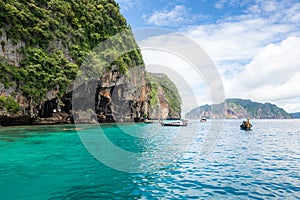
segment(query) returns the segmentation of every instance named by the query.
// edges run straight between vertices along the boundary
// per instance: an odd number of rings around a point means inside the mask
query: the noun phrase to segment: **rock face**
[[[19,64],[22,59],[22,55],[19,50],[21,48],[25,46],[25,42],[19,41],[15,44],[14,43],[7,35],[5,30],[4,29],[0,29],[0,31],[2,34],[0,36],[0,45],[1,43],[0,51],[0,55],[6,58],[6,59],[9,63],[17,66],[18,68],[19,66]]]
[[[145,73],[146,73],[143,67],[137,67],[128,74],[122,76],[117,69],[115,69],[105,74],[98,80],[91,80],[84,84],[78,86],[73,92],[72,107],[74,115],[74,121],[77,123],[86,123],[91,121],[106,122],[130,122],[134,121],[137,122],[142,121],[149,116],[150,110],[150,89],[146,84]]]
[[[142,121],[150,116],[151,109],[150,102],[150,94],[151,88],[147,84],[145,67],[137,67],[126,75],[122,75],[117,69],[111,70],[97,79],[90,80],[77,86],[74,90],[68,91],[60,98],[53,92],[47,96],[51,97],[30,109],[30,101],[21,95],[21,98],[12,99],[23,109],[12,116],[3,106],[0,119],[0,125],[14,125],[37,124],[50,124],[71,123],[75,122],[80,123],[117,122]],[[169,117],[169,105],[164,99],[162,90],[159,94],[160,102],[157,104],[160,108],[165,106],[167,109],[165,115]],[[151,116],[157,118],[156,113]]]
[[[151,108],[151,113],[150,118],[157,118],[162,119],[171,118],[170,113],[170,109],[171,109],[169,104],[165,96],[164,95],[162,87],[159,84],[157,87],[157,93],[152,98],[156,99],[155,100],[155,104],[154,102]],[[180,119],[180,116],[176,115],[173,117],[179,117]]]
[[[158,110],[162,111],[162,116],[171,117],[180,117],[180,107],[173,108],[174,104],[170,98],[167,90],[159,86],[155,96],[151,96],[154,87],[147,83],[147,79],[141,54],[130,28],[121,14],[117,3],[112,0],[90,1],[73,0],[69,1],[60,0],[50,1],[33,0],[29,1],[8,1],[0,3],[0,121],[0,125],[48,124],[69,123],[90,123],[124,121],[142,121],[148,117],[159,118]],[[81,84],[75,83],[75,79],[83,72],[81,67],[88,56],[95,54],[94,50],[102,43],[123,32],[120,38],[110,40],[106,44],[106,49],[100,49],[96,54],[100,53],[102,57],[89,63],[84,63],[89,66],[103,69],[103,73],[89,79],[84,79]],[[151,99],[158,99],[152,106]],[[85,73],[93,73],[88,69]]]
[[[178,90],[176,86],[165,74],[159,73],[151,73],[147,72],[147,78],[148,84],[151,89],[151,93],[150,106],[151,104],[150,118],[169,119],[180,119],[181,117],[181,99]]]
[[[145,71],[144,67],[136,67],[126,75],[121,75],[117,68],[106,73],[98,80],[91,80],[86,83],[79,86],[73,91],[72,108],[75,123],[106,122],[139,122],[149,118],[154,119],[180,118],[181,107],[181,101],[176,86],[170,81],[166,75],[160,74],[153,74]]]
[[[205,105],[194,109],[186,114],[186,118],[193,119],[199,119],[203,117],[214,119],[225,119],[223,118],[232,119],[238,119],[250,117],[256,119],[288,119],[292,116],[281,108],[278,108],[276,105],[268,103],[263,103],[253,102],[249,100],[235,99],[227,99],[224,103],[213,105]]]

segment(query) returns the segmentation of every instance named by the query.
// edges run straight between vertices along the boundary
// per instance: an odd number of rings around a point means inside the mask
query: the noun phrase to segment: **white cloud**
[[[139,0],[116,0],[116,1],[120,6],[121,9],[127,11],[134,7],[138,6],[139,8],[140,2]]]
[[[299,42],[300,34],[299,30],[300,26],[299,22],[300,16],[300,4],[286,5],[282,2],[270,1],[257,1],[258,3],[248,7],[247,11],[244,15],[226,17],[215,24],[193,26],[183,30],[186,35],[196,41],[208,54],[216,65],[223,80],[226,96],[227,97],[249,98],[257,101],[275,103],[290,112],[299,111],[300,105],[300,61]],[[223,1],[219,1],[223,7],[226,3],[234,3],[234,1]],[[294,102],[297,98],[298,103]],[[294,99],[293,103],[290,99]]]
[[[157,26],[177,26],[187,21],[188,19],[188,10],[182,5],[177,5],[171,10],[167,10],[157,11],[152,15],[148,18],[146,20],[148,24],[153,24]]]
[[[242,94],[246,97],[267,101],[267,100],[274,101],[283,99],[300,97],[300,52],[297,50],[300,45],[300,37],[289,37],[280,44],[278,45],[270,44],[266,47],[254,57],[251,63],[247,64],[241,72],[237,74],[234,80],[231,80],[233,88],[229,92],[237,95]]]
[[[209,102],[211,102],[210,95],[207,89],[205,82],[195,69],[191,65],[181,58],[175,54],[171,52],[164,51],[163,49],[142,49],[143,56],[146,66],[147,71],[155,73],[163,73],[167,75],[177,87],[182,100],[182,111],[183,115],[187,112],[196,107],[201,105],[200,102],[202,103],[204,99]],[[154,44],[152,38],[148,41]]]
[[[268,1],[262,0],[218,0],[214,5],[216,9],[224,9],[225,7],[230,8],[236,8],[243,9],[245,15],[239,16],[237,18],[246,16],[254,18],[264,17],[274,22],[299,22],[300,18],[300,2],[296,2],[291,0],[266,0]],[[232,15],[228,17],[232,20]]]
[[[300,3],[296,3],[292,4],[288,2],[278,1],[269,1],[257,0],[255,4],[251,1],[246,0],[242,1],[234,0],[221,0],[214,5],[220,9],[223,8],[228,4],[246,8],[243,14],[236,16],[227,16],[212,24],[183,27],[180,31],[188,37],[192,39],[207,52],[208,56],[213,60],[222,78],[227,98],[231,97],[248,98],[257,101],[274,103],[290,112],[300,111],[300,55],[299,51],[300,41]],[[187,10],[184,6],[180,6],[171,10],[164,10],[159,12],[155,12],[151,17],[147,18],[148,22],[160,26],[170,26],[170,24],[181,25],[177,22],[184,22],[188,15]],[[145,58],[146,62],[150,62],[163,63],[175,70],[182,68],[183,64],[181,64],[174,59],[166,59],[166,55],[158,54],[154,57]],[[207,91],[199,90],[201,84],[191,77],[187,81],[194,91],[198,101],[202,104],[209,102]],[[158,43],[162,43],[168,41],[168,37],[159,39]],[[186,51],[192,52],[193,48]],[[188,74],[181,71],[182,74]]]
[[[293,6],[286,10],[284,20],[287,21],[295,23],[299,23],[300,21],[300,3],[298,3],[294,5]]]
[[[245,6],[250,3],[253,3],[253,0],[220,0],[218,1],[214,4],[214,7],[217,9],[223,9],[226,5],[236,7],[241,7]]]
[[[274,41],[279,41],[294,28],[293,26],[286,24],[279,25],[273,24],[269,24],[268,20],[260,18],[255,19],[248,19],[237,22],[225,22],[217,24],[192,27],[185,32],[186,35],[197,41],[200,46],[202,46],[215,63],[216,65],[220,67],[226,63],[232,62],[235,66],[237,63],[242,63],[249,62],[256,54],[259,51],[266,45]]]
[[[173,33],[167,33],[158,36],[150,37],[144,40],[139,41],[139,45],[141,48],[147,71],[159,73],[165,73],[176,85],[183,100],[182,111],[183,114],[198,106],[202,105],[203,102],[208,103],[215,101],[219,102],[224,100],[224,92],[220,86],[222,86],[221,79],[218,75],[213,63],[209,59],[205,52],[194,42],[181,34]],[[161,29],[153,29],[153,31],[161,32]],[[146,30],[147,32],[151,32],[151,30]]]
[[[223,9],[224,7],[223,3],[219,1],[220,2],[215,3],[214,6],[216,9]]]
[[[285,100],[279,101],[281,100],[276,101],[277,104],[282,105],[280,106],[288,112],[291,113],[295,112],[299,112],[300,110],[300,106],[299,101],[300,103],[300,97],[296,98],[290,98],[288,101],[284,99]]]
[[[186,26],[188,25],[197,23],[199,21],[207,19],[208,17],[207,15],[197,14],[193,14],[191,13],[189,8],[187,8],[183,5],[176,5],[173,9],[169,10],[168,9],[164,9],[159,11],[155,11],[151,16],[148,16],[144,14],[142,17],[146,22],[147,24],[151,24],[156,26],[175,27],[179,27]]]
[[[268,12],[275,11],[277,9],[277,5],[276,1],[263,1],[263,9]]]
[[[246,9],[245,13],[249,14],[252,17],[262,17],[266,18],[271,21],[269,22],[278,23],[294,23],[299,22],[300,18],[300,3],[296,3],[292,1],[275,1],[277,0],[267,1],[257,0],[255,4],[253,4]]]

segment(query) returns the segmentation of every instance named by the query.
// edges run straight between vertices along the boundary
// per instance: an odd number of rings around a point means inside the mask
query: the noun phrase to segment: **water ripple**
[[[87,199],[243,199],[300,199],[300,121],[294,120],[277,121],[273,120],[253,120],[253,131],[247,132],[239,130],[239,120],[226,121],[222,134],[215,147],[211,153],[205,156],[199,154],[209,129],[209,123],[195,124],[190,126],[197,132],[190,145],[183,144],[178,140],[172,140],[176,135],[176,129],[161,129],[150,136],[144,135],[142,139],[119,135],[114,126],[104,126],[110,139],[117,145],[126,150],[134,152],[142,151],[141,168],[149,168],[150,173],[126,173],[109,168],[94,158],[84,147],[75,131],[63,131],[64,126],[49,126],[0,129],[0,199]],[[172,150],[183,147],[181,145],[186,147],[184,152],[175,159]],[[147,131],[155,129],[156,125],[146,125]],[[127,126],[118,129],[129,131],[131,127]],[[143,125],[133,132],[135,135],[142,129]],[[165,151],[163,158],[159,153]],[[174,142],[174,148],[169,147]],[[167,156],[173,157],[170,160]]]

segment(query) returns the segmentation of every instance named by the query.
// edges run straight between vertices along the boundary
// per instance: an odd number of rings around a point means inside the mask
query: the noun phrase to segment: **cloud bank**
[[[166,1],[164,8],[153,5],[150,12],[144,13],[143,18],[145,25],[151,25],[157,27],[167,27],[182,33],[193,40],[205,50],[216,66],[222,78],[227,98],[249,98],[255,101],[275,103],[289,112],[300,111],[300,89],[299,85],[300,81],[300,65],[299,61],[300,53],[299,49],[300,27],[300,2],[296,0],[217,0],[213,2],[203,0],[202,3],[196,5],[207,6],[207,12],[200,12],[200,7],[192,7],[193,4],[189,1],[180,1]],[[203,84],[196,79],[190,78],[194,80],[192,84],[200,105],[207,103],[207,93],[203,93]],[[175,68],[180,68],[183,66],[173,61],[175,59],[167,59],[165,55],[155,55],[156,63],[164,63]],[[150,52],[143,52],[144,57],[148,59]],[[184,76],[189,76],[187,71],[183,71]],[[121,1],[137,1],[135,0],[118,0]]]
[[[244,14],[235,16],[227,16],[219,20],[217,23],[205,25],[196,25],[181,29],[182,32],[197,42],[208,54],[216,65],[223,80],[226,96],[229,97],[248,98],[257,101],[275,103],[290,112],[300,111],[300,103],[295,104],[295,101],[300,102],[300,53],[299,49],[300,41],[300,4],[284,4],[283,2],[271,1],[257,1],[257,3],[249,5],[245,10]],[[238,1],[222,1],[224,5],[218,6],[220,10],[227,3],[234,4]],[[243,6],[248,5],[244,2]]]

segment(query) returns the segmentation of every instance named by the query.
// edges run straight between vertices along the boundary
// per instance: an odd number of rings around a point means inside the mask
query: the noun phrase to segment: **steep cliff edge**
[[[37,124],[70,123],[76,121],[84,123],[89,122],[140,121],[151,116],[150,100],[151,88],[147,83],[143,59],[130,28],[119,11],[119,6],[112,0],[96,0],[92,1],[72,0],[65,1],[61,0],[51,1],[36,0],[28,1],[21,1],[14,0],[7,2],[0,1],[0,125]],[[118,33],[126,33],[117,39],[109,41],[106,49],[101,52],[102,58],[96,62],[87,63],[94,68],[82,70],[82,65],[86,63],[88,56],[93,55],[95,47]],[[94,77],[89,77],[74,87],[74,80],[83,73],[94,74]],[[131,47],[129,51],[119,55],[127,46]],[[102,68],[101,73],[97,75],[98,68]]]
[[[267,103],[262,103],[254,102],[250,100],[236,99],[226,99],[224,103],[217,104],[213,105],[206,105],[198,107],[186,114],[186,118],[193,119],[200,119],[201,117],[205,117],[213,119],[225,119],[223,118],[232,119],[239,119],[248,117],[258,119],[288,119],[292,116],[282,109],[273,104]]]
[[[151,109],[149,117],[152,118],[158,118],[162,119],[171,118],[181,118],[181,99],[178,90],[176,86],[165,74],[159,73],[149,73],[148,71],[147,75],[147,79],[149,86],[151,89],[151,97],[150,101]]]
[[[150,108],[150,89],[146,84],[145,74],[146,74],[144,67],[137,67],[133,70],[131,70],[125,75],[121,75],[117,68],[106,73],[98,80],[90,80],[83,84],[78,85],[72,92],[72,111],[74,114],[74,120],[76,123],[117,122],[137,122],[142,121],[149,116]]]

